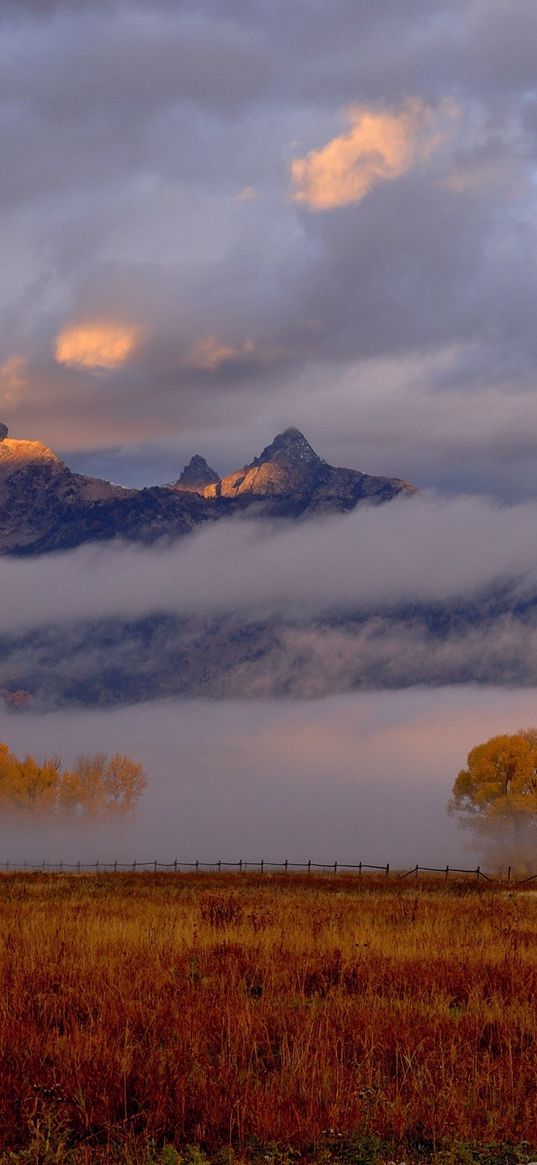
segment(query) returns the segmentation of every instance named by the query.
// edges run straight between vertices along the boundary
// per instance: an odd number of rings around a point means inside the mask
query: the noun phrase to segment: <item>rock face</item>
[[[97,479],[75,474],[41,442],[9,439],[6,432],[0,439],[0,553],[34,554],[73,547],[85,542],[118,539],[148,543],[181,536],[200,524],[252,507],[262,517],[297,517],[308,513],[343,512],[353,509],[361,500],[380,502],[416,491],[408,482],[397,479],[371,476],[352,469],[333,467],[320,458],[299,430],[291,428],[278,435],[250,464],[221,480],[202,457],[195,454],[176,483],[138,490],[128,489]]]
[[[195,454],[184,468],[178,480],[169,487],[172,488],[198,493],[203,495],[205,487],[212,484],[220,481],[219,475],[208,464],[204,458],[197,454]]]
[[[4,440],[8,435],[8,427],[4,424],[0,422],[0,442]]]

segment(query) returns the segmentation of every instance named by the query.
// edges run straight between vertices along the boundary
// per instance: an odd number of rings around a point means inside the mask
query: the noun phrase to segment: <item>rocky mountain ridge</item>
[[[70,548],[89,541],[120,539],[149,543],[161,538],[175,539],[201,524],[253,506],[262,517],[298,517],[315,513],[347,512],[363,501],[385,502],[401,494],[412,495],[416,488],[401,479],[373,476],[351,469],[333,467],[320,458],[300,431],[291,427],[280,434],[249,464],[222,479],[199,454],[194,455],[177,480],[169,485],[130,489],[102,480],[73,473],[49,448],[37,441],[10,439],[6,425],[0,425],[0,553],[25,555]]]
[[[324,509],[348,510],[365,498],[388,500],[401,492],[412,493],[416,489],[409,483],[400,479],[367,475],[356,470],[334,467],[318,456],[302,433],[297,428],[287,428],[246,466],[221,479],[209,468],[203,458],[195,456],[176,484],[176,488],[192,488],[182,483],[183,476],[195,462],[202,473],[214,475],[213,481],[204,480],[203,488],[198,490],[207,499],[222,498],[269,502],[271,515],[284,514],[291,516],[302,512]]]

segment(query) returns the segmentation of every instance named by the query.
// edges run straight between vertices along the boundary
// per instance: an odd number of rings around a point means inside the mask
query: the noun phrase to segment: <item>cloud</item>
[[[11,161],[4,185],[0,295],[0,365],[14,353],[25,361],[25,381],[3,403],[12,433],[40,438],[63,454],[78,448],[90,473],[112,444],[119,450],[114,478],[131,457],[128,479],[150,484],[136,455],[166,481],[171,444],[185,460],[206,441],[213,464],[251,456],[283,424],[296,424],[335,447],[363,448],[363,411],[339,408],[342,385],[362,365],[353,396],[361,397],[368,361],[413,361],[417,369],[449,347],[474,352],[470,368],[461,361],[456,382],[434,375],[422,389],[427,415],[450,416],[448,428],[465,438],[475,392],[494,384],[498,409],[506,416],[510,393],[532,395],[537,349],[532,308],[537,295],[537,274],[527,258],[534,247],[536,122],[532,82],[535,16],[526,0],[513,0],[507,19],[503,4],[382,0],[357,7],[346,0],[263,4],[132,0],[117,5],[19,2],[1,5],[0,96],[2,151]],[[440,428],[423,436],[411,383],[399,383],[397,416],[407,417],[404,465],[393,464],[393,409],[371,401],[369,423],[377,432],[378,469],[443,485],[447,458],[425,457],[428,434],[438,448]],[[145,336],[122,364],[90,376],[91,364],[58,364],[53,355],[56,339],[70,322],[125,321]],[[476,439],[472,481],[454,450],[465,488],[535,490],[529,457],[517,442],[501,460]],[[334,180],[331,197],[347,199],[340,213],[302,213],[309,204],[288,198],[292,159],[305,167],[303,193],[318,185],[324,164]],[[203,368],[192,366],[193,345],[210,337],[230,355],[199,351]],[[348,127],[338,125],[343,109],[355,111]],[[370,183],[372,196],[354,201]],[[101,396],[113,384],[106,411]],[[461,116],[450,114],[454,93]]]
[[[136,329],[112,323],[102,322],[90,322],[67,327],[57,336],[55,344],[55,358],[59,364],[92,369],[100,368],[113,369],[123,365],[133,350],[137,336]]]
[[[377,183],[396,179],[427,158],[439,141],[435,116],[420,100],[408,101],[400,112],[378,111],[361,107],[351,107],[346,114],[351,127],[349,133],[334,138],[321,149],[311,151],[303,158],[294,159],[290,168],[294,186],[292,198],[314,210],[327,210],[360,202]]]
[[[17,355],[13,355],[7,358],[0,367],[0,402],[4,405],[10,405],[17,401],[27,386],[27,368],[25,359],[21,356]]]
[[[224,364],[240,364],[246,361],[251,361],[255,353],[255,345],[252,340],[248,339],[237,345],[226,343],[213,336],[209,336],[195,343],[191,348],[186,361],[187,365],[195,369],[211,372],[217,371]]]
[[[347,515],[320,517],[299,523],[237,518],[211,523],[173,545],[150,547],[117,543],[90,544],[68,553],[41,556],[38,560],[1,559],[0,564],[1,595],[0,628],[4,632],[46,623],[89,618],[136,618],[155,611],[188,614],[233,611],[248,613],[303,613],[335,610],[384,609],[407,603],[470,600],[492,588],[502,588],[516,581],[530,590],[537,573],[534,531],[537,524],[537,502],[500,506],[486,499],[464,497],[449,499],[420,495],[397,499],[381,507],[364,505]]]
[[[445,499],[423,495],[377,507],[361,506],[351,514],[287,524],[252,518],[221,519],[171,545],[96,544],[34,560],[0,560],[0,689],[29,691],[36,707],[150,700],[169,693],[193,696],[310,699],[359,688],[392,688],[418,684],[474,683],[527,684],[537,683],[537,556],[534,536],[537,502],[503,506],[482,498]]]
[[[254,187],[250,186],[244,186],[235,196],[236,202],[246,202],[251,201],[255,199],[259,196],[259,192]]]

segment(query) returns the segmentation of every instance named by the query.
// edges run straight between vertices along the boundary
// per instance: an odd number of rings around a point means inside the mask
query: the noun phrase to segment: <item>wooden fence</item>
[[[155,872],[182,873],[186,872],[207,873],[233,872],[240,873],[269,873],[284,874],[301,873],[350,874],[359,877],[369,873],[401,880],[413,878],[417,881],[421,874],[437,875],[446,880],[452,877],[468,877],[482,883],[524,885],[537,879],[537,874],[521,879],[513,879],[511,866],[504,872],[494,875],[485,873],[480,866],[473,868],[463,868],[447,865],[443,867],[427,867],[417,864],[408,869],[401,870],[390,865],[378,865],[360,862],[353,864],[338,862],[329,863],[281,861],[277,862],[239,860],[234,862],[220,860],[211,862],[198,861],[190,862],[175,859],[170,862],[132,860],[127,863],[118,861],[108,862],[97,861],[90,863],[80,861],[51,863],[17,862],[0,862],[0,872],[86,873]]]

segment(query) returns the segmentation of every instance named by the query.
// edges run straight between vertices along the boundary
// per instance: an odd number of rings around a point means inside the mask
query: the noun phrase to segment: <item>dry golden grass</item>
[[[537,1144],[537,896],[524,892],[435,883],[331,877],[142,874],[69,875],[14,874],[0,877],[0,1161],[91,1161],[198,1162],[193,1143],[212,1160],[288,1161],[296,1154],[317,1161],[427,1160],[462,1161],[498,1159],[528,1160]]]

